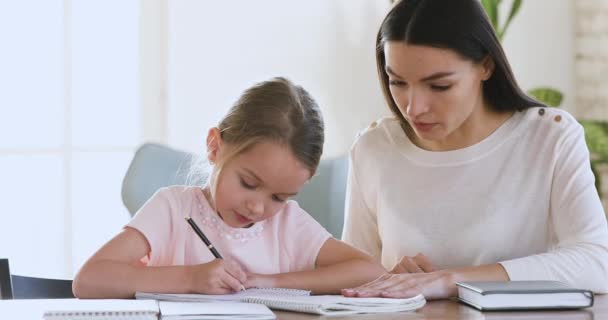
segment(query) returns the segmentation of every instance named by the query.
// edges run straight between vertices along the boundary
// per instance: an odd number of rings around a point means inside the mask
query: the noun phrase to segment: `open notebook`
[[[273,309],[285,310],[332,316],[333,315],[347,315],[369,313],[381,313],[410,311],[418,309],[425,305],[426,301],[422,295],[406,299],[372,298],[351,298],[338,295],[327,295],[311,296],[309,291],[274,288],[268,289],[250,289],[235,294],[223,295],[181,294],[137,293],[136,299],[154,299],[164,301],[201,302],[226,301],[236,301],[263,304]]]

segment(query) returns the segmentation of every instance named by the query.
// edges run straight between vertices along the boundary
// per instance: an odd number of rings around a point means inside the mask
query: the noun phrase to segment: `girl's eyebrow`
[[[257,180],[262,183],[263,183],[263,180],[257,176],[254,172],[249,169],[245,168],[243,168],[244,171],[255,178]]]
[[[247,173],[252,176],[261,183],[263,184],[264,183],[262,179],[257,176],[252,170],[245,168],[242,169]],[[289,197],[297,195],[297,192],[293,193],[278,193],[278,195],[288,196]]]

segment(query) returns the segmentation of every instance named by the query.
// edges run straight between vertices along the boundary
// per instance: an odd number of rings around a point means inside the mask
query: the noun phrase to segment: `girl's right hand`
[[[208,263],[196,265],[190,267],[191,283],[192,291],[196,293],[213,294],[227,294],[240,291],[244,284],[247,280],[247,276],[242,267],[237,263],[233,261],[220,259],[216,259]]]

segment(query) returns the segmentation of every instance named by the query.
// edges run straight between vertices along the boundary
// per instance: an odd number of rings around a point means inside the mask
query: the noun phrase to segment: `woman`
[[[608,232],[605,215],[595,187],[582,127],[572,116],[563,110],[547,108],[524,94],[517,84],[501,46],[478,0],[404,0],[397,3],[383,21],[377,39],[377,65],[381,84],[388,104],[394,116],[373,124],[359,136],[352,149],[344,237],[346,241],[378,258],[391,273],[360,287],[342,291],[347,296],[408,297],[422,292],[427,298],[446,298],[457,294],[455,282],[481,280],[561,280],[574,286],[601,292],[608,292]]]

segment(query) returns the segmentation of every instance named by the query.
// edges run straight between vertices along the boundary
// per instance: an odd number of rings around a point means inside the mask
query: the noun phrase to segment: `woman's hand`
[[[419,253],[412,257],[404,256],[400,262],[389,272],[391,273],[426,273],[433,272],[437,271],[426,256],[421,253]]]
[[[190,276],[192,288],[192,292],[208,294],[227,294],[237,292],[241,290],[243,285],[247,280],[247,275],[243,268],[235,261],[219,259],[216,259],[208,263],[191,266],[190,271]]]
[[[428,273],[418,273],[386,274],[371,282],[355,288],[342,290],[343,295],[349,297],[374,297],[397,298],[409,298],[422,293],[426,299],[442,299],[457,295],[457,290],[455,284],[455,277],[453,273],[446,271],[437,271]]]

